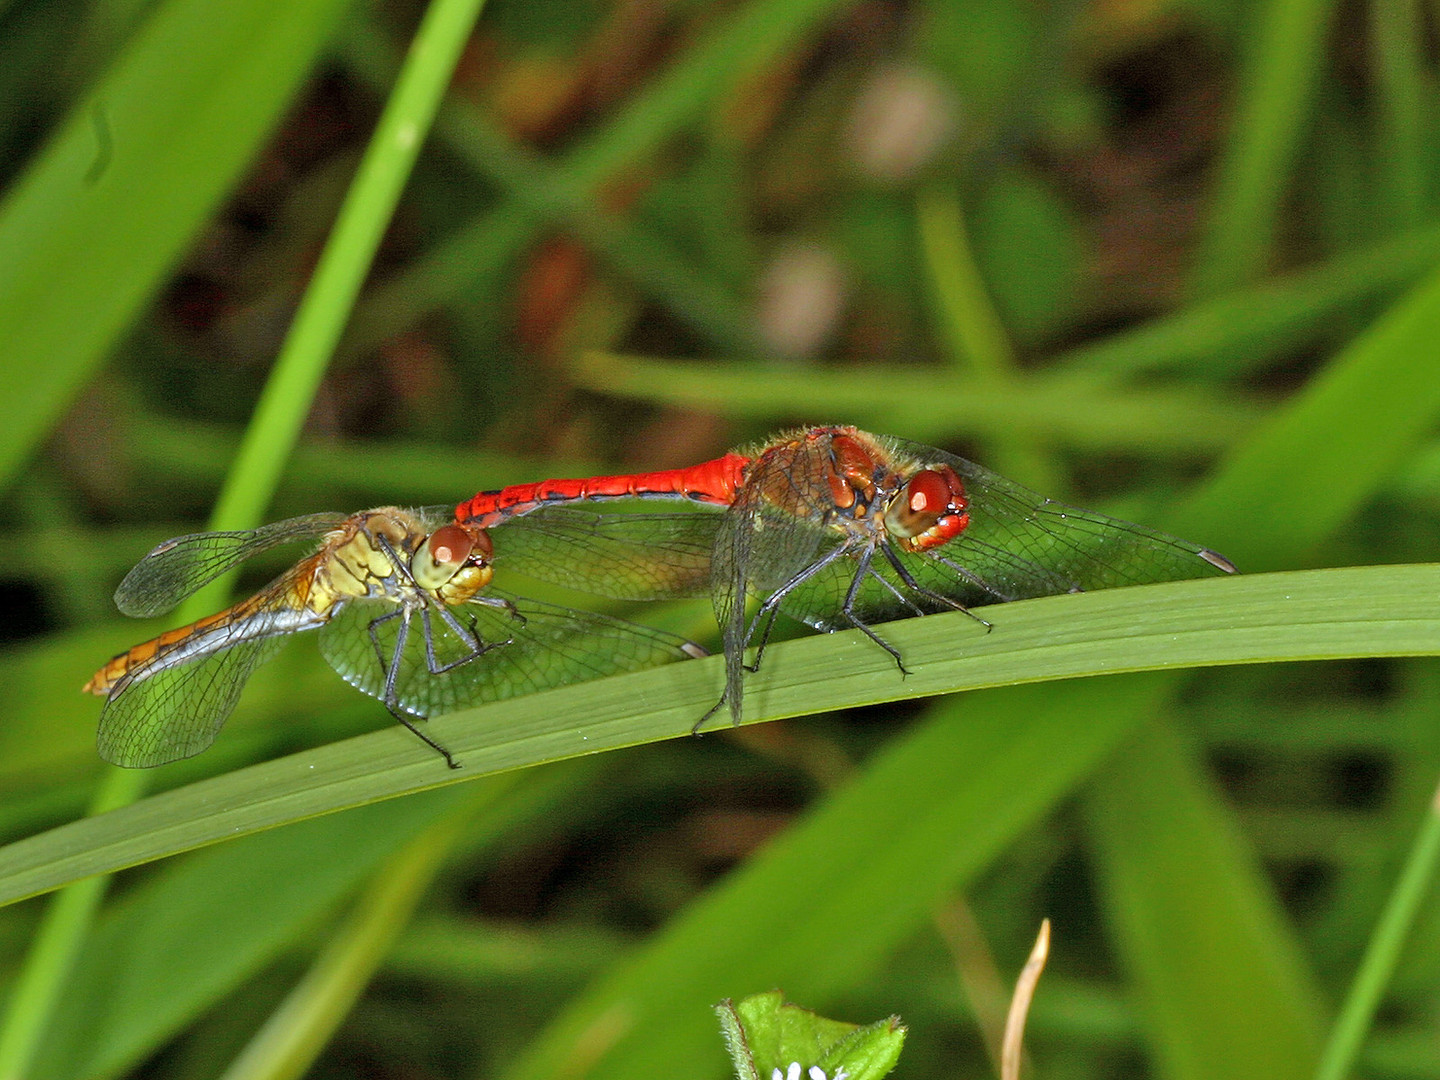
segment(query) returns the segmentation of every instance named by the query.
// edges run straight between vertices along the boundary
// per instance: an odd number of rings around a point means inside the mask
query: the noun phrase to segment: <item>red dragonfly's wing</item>
[[[966,459],[914,443],[886,440],[900,454],[924,466],[949,465],[961,476],[970,504],[970,524],[959,536],[933,551],[951,570],[962,567],[967,576],[997,600],[1011,600],[1061,593],[1222,575],[1236,570],[1226,559],[1200,545],[1154,529],[1049,499]]]
[[[628,600],[655,600],[706,595],[709,591],[712,550],[723,514],[712,508],[668,513],[607,513],[602,515],[566,507],[546,507],[490,528],[497,574],[513,572],[597,595]]]

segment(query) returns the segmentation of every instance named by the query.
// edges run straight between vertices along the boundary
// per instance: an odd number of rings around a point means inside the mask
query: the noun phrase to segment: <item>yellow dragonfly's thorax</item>
[[[355,516],[328,536],[311,585],[308,606],[319,613],[346,599],[386,597],[402,604],[422,604],[424,597],[449,606],[465,602],[489,584],[494,572],[489,560],[492,549],[487,535],[478,528],[450,524],[431,533],[428,526],[413,514],[390,506]]]

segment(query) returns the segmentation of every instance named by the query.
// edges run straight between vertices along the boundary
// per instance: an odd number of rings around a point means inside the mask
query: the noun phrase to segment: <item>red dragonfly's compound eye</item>
[[[888,532],[908,550],[920,551],[944,544],[964,530],[969,523],[968,504],[960,477],[948,465],[937,469],[926,469],[915,473],[892,501],[885,514],[885,524]]]

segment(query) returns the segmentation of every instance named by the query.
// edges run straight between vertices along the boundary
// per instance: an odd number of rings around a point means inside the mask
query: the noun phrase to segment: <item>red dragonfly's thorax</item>
[[[877,440],[853,427],[815,428],[775,445],[758,457],[753,475],[761,477],[767,501],[798,514],[806,506],[814,508],[836,527],[871,538],[889,540],[905,551],[921,551],[940,546],[960,534],[969,525],[968,502],[961,479],[950,465],[924,468],[902,464]]]

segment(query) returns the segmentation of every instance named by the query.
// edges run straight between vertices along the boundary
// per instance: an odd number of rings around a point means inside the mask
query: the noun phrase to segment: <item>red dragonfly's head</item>
[[[883,510],[883,519],[888,535],[905,551],[921,551],[942,545],[961,533],[969,525],[968,501],[961,478],[949,465],[916,471],[893,496]]]

